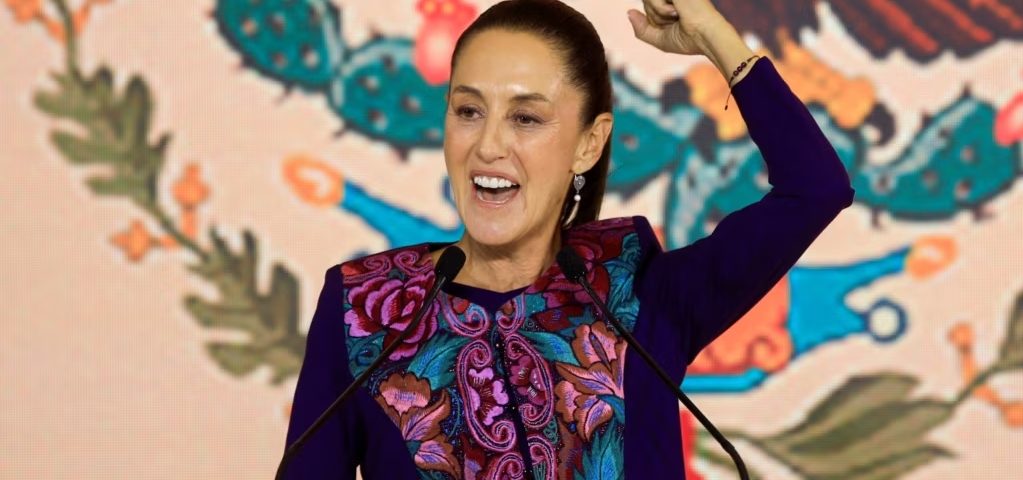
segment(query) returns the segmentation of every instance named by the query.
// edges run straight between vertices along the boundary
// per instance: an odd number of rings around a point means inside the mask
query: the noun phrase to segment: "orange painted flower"
[[[173,194],[175,199],[183,208],[188,209],[194,208],[208,197],[209,193],[209,186],[202,180],[198,165],[193,163],[187,166],[183,175],[175,184],[173,188]]]
[[[112,242],[122,250],[130,260],[136,262],[142,259],[148,251],[156,245],[155,239],[148,231],[143,223],[138,220],[134,220],[127,231],[117,234],[112,238]]]
[[[42,0],[4,0],[13,13],[16,21],[19,23],[26,23],[42,15]]]
[[[331,206],[339,204],[343,200],[344,188],[344,177],[340,172],[317,158],[303,154],[294,154],[285,159],[283,169],[283,175],[285,180],[299,198],[308,203],[318,206]]]

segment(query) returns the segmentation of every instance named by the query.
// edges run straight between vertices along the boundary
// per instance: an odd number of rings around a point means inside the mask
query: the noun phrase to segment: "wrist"
[[[712,59],[717,54],[716,52],[729,36],[734,35],[738,35],[733,26],[722,16],[719,14],[698,23],[693,30],[695,39],[695,43],[699,46],[702,54]]]
[[[735,83],[744,76],[746,72],[742,72],[735,79],[730,78],[737,67],[754,54],[733,26],[723,17],[719,16],[715,19],[705,22],[696,30],[696,42],[703,54],[716,66],[726,82]]]

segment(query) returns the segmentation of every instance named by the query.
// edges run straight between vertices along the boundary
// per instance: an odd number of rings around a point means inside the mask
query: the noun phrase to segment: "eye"
[[[515,121],[522,125],[527,126],[536,125],[542,122],[537,118],[529,115],[523,114],[516,114],[514,117]]]
[[[457,116],[461,118],[470,119],[472,114],[477,113],[479,111],[475,108],[467,106],[458,107],[455,111]],[[470,117],[467,117],[468,114]]]

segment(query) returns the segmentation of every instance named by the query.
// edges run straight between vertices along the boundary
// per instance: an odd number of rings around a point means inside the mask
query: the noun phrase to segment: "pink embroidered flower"
[[[587,279],[597,292],[605,292],[610,290],[610,280],[608,272],[602,262],[620,255],[622,250],[622,241],[623,231],[615,225],[615,228],[582,228],[567,241],[584,262],[587,273]],[[570,326],[569,317],[581,315],[584,307],[592,302],[588,295],[582,287],[562,275],[541,277],[535,289],[542,294],[548,310],[536,313],[534,318],[545,330],[561,330]]]
[[[423,303],[432,279],[432,274],[415,276],[404,282],[396,278],[378,276],[352,288],[347,297],[352,307],[346,312],[344,322],[350,326],[349,334],[355,337],[365,337],[382,330],[386,331],[383,346],[390,345],[410,324],[416,312]],[[390,356],[391,361],[413,356],[417,352],[419,344],[433,335],[437,328],[437,322],[432,304],[416,328]]]
[[[612,335],[601,321],[591,324],[581,325],[575,329],[575,338],[572,343],[573,352],[581,367],[559,362],[555,364],[558,371],[565,380],[560,381],[555,388],[557,398],[556,409],[566,422],[577,421],[577,429],[585,441],[589,441],[596,429],[611,419],[614,414],[613,407],[603,397],[611,396],[624,399],[623,377],[626,343]]]
[[[528,355],[522,355],[511,368],[511,382],[515,387],[517,392],[528,399],[532,403],[536,405],[544,405],[548,397],[548,393],[545,388],[540,372],[537,368],[533,358]]]
[[[492,368],[488,367],[481,370],[470,368],[467,373],[470,386],[469,392],[469,407],[482,421],[484,425],[490,426],[496,417],[502,414],[509,398],[504,388],[504,381],[500,379],[494,379],[494,372]]]
[[[431,393],[429,382],[410,373],[404,374],[399,372],[391,375],[380,386],[380,394],[375,398],[388,416],[400,429],[403,439],[407,442],[419,442],[414,458],[415,464],[420,468],[446,472],[456,477],[460,477],[460,468],[452,447],[440,429],[440,423],[450,415],[450,402],[446,391],[441,391],[439,400],[429,404]]]

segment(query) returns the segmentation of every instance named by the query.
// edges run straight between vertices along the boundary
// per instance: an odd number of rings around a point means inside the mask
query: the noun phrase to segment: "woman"
[[[465,266],[432,304],[423,305],[434,265],[446,245],[423,243],[358,259],[329,268],[309,333],[307,350],[295,396],[287,442],[293,441],[409,323],[416,309],[430,309],[420,324],[346,405],[289,465],[290,478],[354,478],[357,465],[365,479],[446,478],[684,478],[677,399],[600,319],[584,290],[569,282],[553,258],[563,244],[571,247],[585,259],[590,282],[620,320],[680,384],[687,366],[701,349],[750,309],[785,273],[833,218],[852,201],[853,190],[837,155],[807,111],[766,58],[757,58],[708,0],[644,0],[645,13],[627,12],[637,38],[667,53],[707,55],[733,87],[733,96],[767,165],[772,189],[763,199],[724,218],[711,235],[683,248],[663,253],[644,217],[597,220],[609,163],[609,138],[613,127],[611,87],[602,44],[590,23],[573,9],[553,0],[512,0],[490,7],[460,36],[454,52],[445,126],[444,155],[458,213],[467,230],[457,244],[467,255]]]

